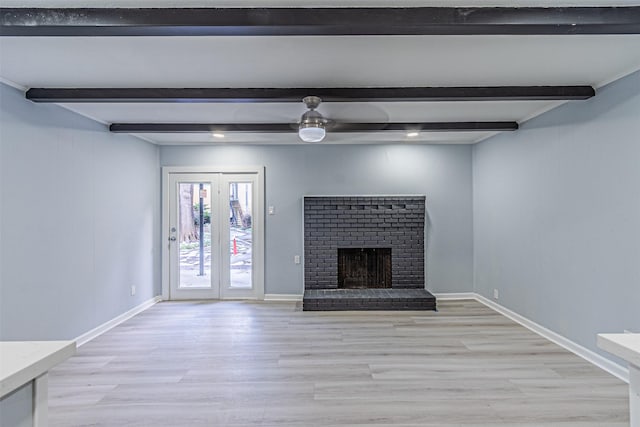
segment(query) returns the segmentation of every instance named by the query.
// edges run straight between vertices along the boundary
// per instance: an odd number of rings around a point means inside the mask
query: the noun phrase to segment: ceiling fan
[[[306,96],[302,100],[309,110],[302,114],[299,124],[298,133],[301,140],[305,142],[321,142],[325,137],[326,133],[325,128],[328,122],[316,109],[322,101],[320,97],[314,96]]]
[[[368,132],[382,130],[397,130],[402,128],[403,130],[416,128],[416,124],[409,123],[403,124],[388,123],[388,117],[380,121],[362,123],[347,121],[338,121],[324,117],[317,109],[323,100],[318,96],[306,96],[301,100],[309,110],[304,112],[298,123],[292,123],[293,129],[297,129],[299,138],[304,142],[320,142],[324,140],[327,131],[332,132]]]
[[[320,96],[306,95],[301,99],[307,108],[298,121],[286,122],[278,115],[270,122],[249,122],[244,118],[232,123],[113,123],[109,125],[110,132],[127,133],[215,133],[221,135],[228,132],[271,133],[287,133],[295,131],[301,141],[311,143],[324,141],[327,133],[365,133],[387,131],[403,132],[409,137],[415,137],[421,132],[455,132],[512,131],[518,129],[517,121],[489,121],[431,122],[400,122],[390,121],[388,115],[377,106],[363,104],[364,100],[360,97],[339,96],[341,91],[357,89],[326,89],[316,89],[333,104],[333,114],[336,114],[336,104],[343,105],[336,115],[350,115],[352,107],[345,107],[350,102],[362,102],[358,107],[359,116],[371,116],[374,120],[362,122],[358,120],[338,120],[327,118],[317,110],[323,101]],[[303,89],[295,89],[296,95],[282,98],[271,94],[267,101],[259,96],[237,95],[237,89],[184,89],[198,96],[193,102],[237,102],[242,99],[248,106],[264,102],[294,102]],[[385,102],[385,95],[376,95],[371,100]],[[173,102],[164,94],[161,102]],[[389,102],[399,101],[405,98],[391,97]],[[108,102],[126,94],[118,94],[114,98],[112,93]],[[215,94],[202,94],[203,91],[215,91]],[[264,89],[260,89],[258,95],[265,96]],[[282,91],[282,89],[266,89],[266,91]],[[253,118],[256,114],[253,110],[249,116]],[[484,88],[471,88],[473,92]],[[436,99],[442,101],[440,93]],[[96,89],[101,92],[110,89]],[[43,92],[49,89],[36,89]],[[313,91],[304,89],[307,94]],[[399,89],[395,88],[391,92],[395,92]],[[408,97],[414,101],[416,97]],[[368,88],[365,90],[377,90]]]

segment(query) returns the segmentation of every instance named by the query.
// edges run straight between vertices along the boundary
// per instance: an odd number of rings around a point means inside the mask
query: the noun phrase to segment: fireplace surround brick
[[[373,196],[361,197],[339,196],[310,196],[304,198],[304,266],[305,290],[338,289],[338,263],[337,256],[338,248],[391,248],[392,272],[392,289],[424,289],[424,248],[425,196]]]

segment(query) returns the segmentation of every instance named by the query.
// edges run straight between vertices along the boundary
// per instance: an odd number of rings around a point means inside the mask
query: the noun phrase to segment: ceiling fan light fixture
[[[312,96],[308,96],[303,99],[303,101],[307,106],[310,109],[304,113],[301,118],[298,130],[298,134],[300,139],[305,142],[321,142],[326,136],[325,126],[327,121],[324,118],[321,113],[315,110],[322,100],[318,97]]]
[[[325,138],[326,134],[324,127],[324,125],[320,126],[314,126],[302,127],[302,124],[299,129],[298,134],[301,140],[305,142],[320,142]]]

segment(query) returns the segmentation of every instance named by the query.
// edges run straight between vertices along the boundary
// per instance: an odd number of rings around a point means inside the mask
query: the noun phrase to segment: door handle
[[[170,239],[168,240],[172,241],[176,241],[176,237],[174,236],[172,236],[168,238]]]

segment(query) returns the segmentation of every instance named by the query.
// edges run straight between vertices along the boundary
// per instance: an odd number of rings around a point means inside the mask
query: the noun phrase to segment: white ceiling
[[[0,37],[0,79],[18,87],[363,87],[388,86],[494,86],[517,85],[591,85],[597,88],[640,68],[640,35],[573,35],[569,36],[470,36],[196,37]],[[249,104],[218,103],[206,104],[117,103],[62,104],[67,108],[102,122],[172,122],[243,123],[296,122],[306,108],[301,104],[283,103]],[[492,102],[448,102],[324,103],[318,110],[334,120],[371,122],[392,121],[524,121],[562,103],[540,101]],[[426,143],[475,143],[493,134],[488,132],[424,133],[410,139],[398,132],[368,134],[331,134],[327,143],[421,142]],[[237,134],[215,141],[207,134],[144,134],[145,139],[161,144],[228,143],[299,143],[295,135]],[[534,1],[467,1],[403,1],[402,5],[572,5],[576,2]],[[17,6],[99,6],[89,1],[40,2],[3,0],[3,7]],[[234,1],[235,6],[288,6],[310,3],[280,1]],[[99,4],[105,6],[134,7],[149,3],[122,0]],[[638,2],[580,1],[582,5],[627,5]],[[180,6],[221,6],[221,2],[192,1],[181,2]],[[386,5],[381,1],[354,1],[353,5]],[[154,6],[175,6],[175,2],[154,2]]]
[[[506,102],[485,101],[479,102],[387,102],[363,103],[359,102],[339,103],[324,103],[318,109],[326,118],[349,122],[382,122],[393,121],[397,122],[458,121],[516,121],[521,118],[533,115],[542,109],[560,104],[559,102],[537,101],[512,101]],[[129,104],[112,103],[62,104],[70,109],[77,108],[89,116],[99,117],[107,123],[122,121],[122,110],[126,109],[128,121],[146,123],[163,121],[170,117],[173,123],[209,123],[214,117],[218,123],[295,123],[306,109],[302,101],[300,104],[292,103],[195,103],[181,104],[151,103]]]
[[[404,132],[392,132],[338,134],[328,132],[326,137],[320,144],[390,144],[394,143],[413,144],[469,144],[469,133],[473,134],[475,138],[487,138],[496,132],[425,132],[416,137],[408,137]],[[220,139],[206,133],[189,133],[181,134],[159,133],[146,133],[144,134],[132,134],[160,145],[200,145],[249,144],[272,145],[294,144],[298,146],[301,142],[295,133],[279,134],[265,134],[227,133],[224,138]]]
[[[247,37],[0,37],[1,76],[25,86],[88,87],[183,87],[244,87],[419,86],[544,85],[594,84],[599,85],[640,66],[640,35],[509,36],[327,36]]]

